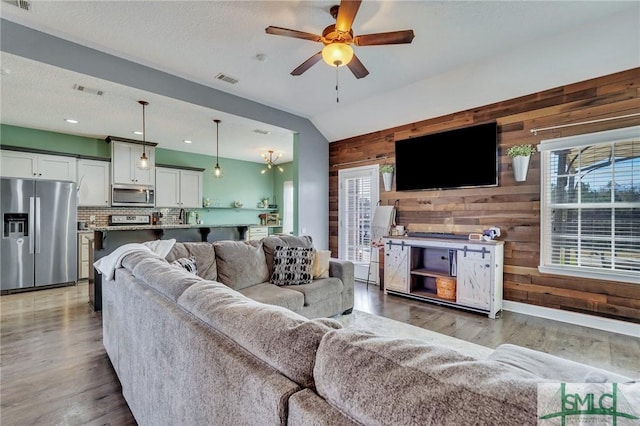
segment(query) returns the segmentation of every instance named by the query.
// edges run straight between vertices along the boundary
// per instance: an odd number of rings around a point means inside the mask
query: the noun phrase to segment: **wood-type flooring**
[[[33,425],[136,425],[135,421],[122,396],[120,386],[102,344],[101,315],[90,310],[86,281],[74,286],[0,296],[1,335],[0,348],[0,423],[4,426]],[[356,282],[355,309],[372,313],[493,348],[504,342],[519,344],[636,377],[640,376],[640,339],[532,317],[506,312],[501,319],[491,320],[480,315],[394,296],[386,296],[375,287]]]

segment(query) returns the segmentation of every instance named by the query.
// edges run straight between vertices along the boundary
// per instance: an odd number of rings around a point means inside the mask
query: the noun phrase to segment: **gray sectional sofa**
[[[628,378],[537,352],[509,345],[500,346],[489,358],[476,359],[447,348],[416,340],[389,338],[342,326],[332,318],[308,319],[320,310],[295,306],[304,316],[286,307],[254,300],[255,293],[243,294],[249,287],[236,289],[217,281],[194,275],[148,252],[134,252],[125,257],[113,280],[103,283],[103,343],[121,383],[123,394],[139,425],[457,425],[466,424],[519,425],[536,424],[536,387],[540,382],[575,381],[624,382]],[[168,259],[196,254],[199,272],[213,278],[213,267],[221,278],[220,264],[211,262],[209,247],[177,245]],[[353,307],[352,302],[333,310],[334,304],[323,304],[327,312],[341,312]],[[353,274],[348,265],[342,265],[342,273]]]

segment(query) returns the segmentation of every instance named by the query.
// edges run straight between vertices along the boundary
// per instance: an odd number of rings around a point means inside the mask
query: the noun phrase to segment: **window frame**
[[[540,256],[538,270],[542,273],[548,273],[567,276],[640,284],[640,272],[634,271],[607,269],[601,269],[592,266],[564,265],[553,263],[552,255],[554,250],[552,239],[552,211],[554,207],[551,198],[551,156],[554,151],[565,149],[608,144],[613,144],[632,141],[640,143],[640,126],[634,126],[605,131],[544,140],[537,146],[541,156],[541,179],[540,183],[541,201]],[[574,205],[585,208],[603,207],[610,206],[612,210],[619,208],[640,208],[640,202],[617,202],[613,200],[608,203],[581,202],[579,199]],[[585,236],[580,230],[576,236],[582,241]],[[616,176],[614,170],[612,176]]]

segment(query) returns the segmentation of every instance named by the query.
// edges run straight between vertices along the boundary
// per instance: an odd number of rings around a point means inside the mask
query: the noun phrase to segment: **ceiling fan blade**
[[[339,8],[335,26],[336,30],[346,32],[350,30],[356,15],[361,3],[361,0],[341,0]]]
[[[312,66],[316,64],[322,57],[322,51],[320,51],[308,59],[292,71],[290,74],[296,76],[300,75],[306,71]]]
[[[369,74],[369,72],[360,61],[354,53],[354,55],[352,59],[347,65],[347,66],[351,71],[357,79],[359,79],[365,77]]]
[[[278,27],[270,26],[265,29],[266,34],[278,35],[296,38],[302,39],[319,42],[322,40],[322,36],[314,34],[295,30]]]
[[[369,34],[356,36],[353,41],[355,45],[360,46],[382,45],[411,43],[415,35],[414,34],[413,30],[403,30],[401,31],[397,31],[382,33]]]

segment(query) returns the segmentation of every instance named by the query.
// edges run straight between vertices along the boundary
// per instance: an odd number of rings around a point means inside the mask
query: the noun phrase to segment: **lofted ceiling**
[[[323,47],[315,42],[265,34],[265,27],[273,25],[317,34],[334,22],[328,11],[338,0],[302,1],[32,1],[29,12],[17,7],[15,0],[2,0],[0,13],[4,19],[309,119],[330,142],[557,86],[563,76],[563,65],[544,63],[539,66],[557,69],[557,74],[527,76],[531,63],[522,59],[494,69],[487,64],[499,64],[501,58],[526,54],[527,46],[547,46],[586,27],[601,30],[613,17],[629,15],[638,19],[639,2],[626,1],[363,1],[352,27],[356,35],[410,29],[416,33],[412,44],[357,47],[353,49],[371,74],[357,81],[347,68],[334,69],[320,61],[301,76],[290,76],[291,71]],[[141,129],[142,111],[136,100],[148,100],[146,140],[156,142],[163,148],[215,155],[215,118],[220,118],[220,157],[262,162],[261,155],[270,149],[283,154],[283,161],[292,160],[292,131],[109,82],[1,52],[1,123],[100,138],[110,135],[139,139],[132,131]],[[510,73],[498,91],[483,93],[483,80],[458,82],[455,78],[488,72],[500,83],[500,69]],[[578,64],[582,73],[567,78],[586,78],[602,75],[604,64]],[[102,96],[72,89],[75,84],[102,91]],[[231,85],[216,77],[221,73],[239,81]],[[536,84],[512,84],[516,75],[521,83],[533,80]],[[554,60],[553,52],[547,52],[543,62]],[[338,78],[340,103],[336,102],[336,78]],[[73,126],[64,121],[65,117],[80,121]],[[639,37],[639,31],[621,36]],[[555,56],[570,56],[564,51]]]

